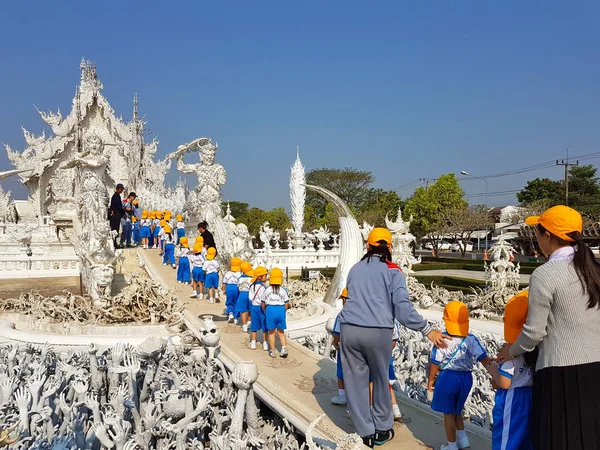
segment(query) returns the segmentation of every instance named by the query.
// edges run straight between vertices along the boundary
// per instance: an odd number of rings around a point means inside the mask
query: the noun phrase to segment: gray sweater
[[[340,314],[340,323],[373,328],[394,328],[394,318],[401,324],[412,330],[419,331],[426,335],[430,333],[433,328],[415,309],[410,300],[406,285],[406,277],[396,264],[381,262],[378,257],[373,257],[370,261],[364,260],[355,264],[349,273],[347,282],[348,298],[346,303]]]
[[[533,350],[539,343],[539,356],[536,367],[537,371],[549,367],[560,367],[584,364],[600,361],[600,310],[596,308],[588,309],[587,304],[589,296],[584,292],[571,260],[557,260],[548,262],[536,269],[531,276],[530,283],[528,316],[522,331],[517,340],[510,348],[510,354],[514,357]]]

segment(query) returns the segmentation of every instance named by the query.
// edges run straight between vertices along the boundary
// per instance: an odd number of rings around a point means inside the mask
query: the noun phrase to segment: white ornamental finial
[[[299,157],[299,146],[297,146],[297,157],[291,169],[290,180],[290,198],[292,214],[292,223],[295,234],[300,236],[304,223],[304,209],[306,197],[306,191],[305,184],[306,182],[305,169]]]

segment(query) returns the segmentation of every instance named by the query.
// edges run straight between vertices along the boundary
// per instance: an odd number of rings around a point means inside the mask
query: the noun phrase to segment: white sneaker
[[[458,449],[465,449],[470,447],[470,443],[468,437],[465,436],[463,439],[457,437],[457,445]]]
[[[346,405],[347,403],[346,397],[338,394],[332,398],[331,399],[331,403],[335,405]]]
[[[250,349],[255,350],[256,348],[256,341],[251,341],[250,344]]]
[[[402,416],[398,405],[397,404],[392,406],[394,418],[396,420],[402,419],[401,418]]]
[[[264,342],[263,343],[263,349],[264,351],[268,351],[269,349],[268,343],[266,341]]]
[[[183,282],[179,280],[178,279],[177,283],[180,284]]]
[[[456,450],[458,448],[455,442],[453,446],[452,446],[448,443],[449,444],[445,444],[440,447],[440,450]]]
[[[289,357],[288,356],[287,347],[282,345],[280,353],[280,357],[285,358]]]
[[[239,324],[239,320],[235,318],[234,317],[233,323],[234,325],[238,325]]]
[[[209,304],[214,304],[215,302],[213,298],[208,298],[208,300],[207,300]]]
[[[248,324],[243,324],[242,326],[242,330],[243,332],[247,332],[248,330]]]
[[[196,298],[197,296],[197,292],[194,290],[190,296],[190,298]]]
[[[175,269],[176,269],[176,264],[172,264],[172,268]]]
[[[199,295],[198,293],[198,298],[201,300],[203,300],[203,295],[201,292]]]
[[[228,317],[228,321],[229,323],[233,323],[234,321],[234,315],[231,313],[229,313]]]

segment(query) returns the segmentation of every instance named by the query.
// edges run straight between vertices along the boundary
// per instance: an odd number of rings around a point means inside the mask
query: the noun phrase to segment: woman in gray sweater
[[[514,345],[505,345],[497,355],[500,363],[539,347],[533,391],[532,432],[535,450],[577,450],[600,449],[600,327],[600,267],[591,251],[582,240],[582,218],[578,212],[566,206],[559,205],[549,209],[540,216],[526,218],[526,224],[536,227],[537,238],[540,248],[548,260],[533,272],[530,282],[528,319]]]

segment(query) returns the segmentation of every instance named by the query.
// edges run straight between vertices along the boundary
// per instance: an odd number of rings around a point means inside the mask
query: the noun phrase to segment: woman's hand
[[[512,344],[505,343],[498,352],[496,360],[497,360],[499,364],[501,364],[507,361],[514,359],[513,356],[510,355],[509,351]]]
[[[436,347],[437,348],[447,348],[447,343],[444,341],[448,340],[452,340],[452,337],[444,334],[441,331],[437,330],[432,330],[427,336],[427,337]]]

